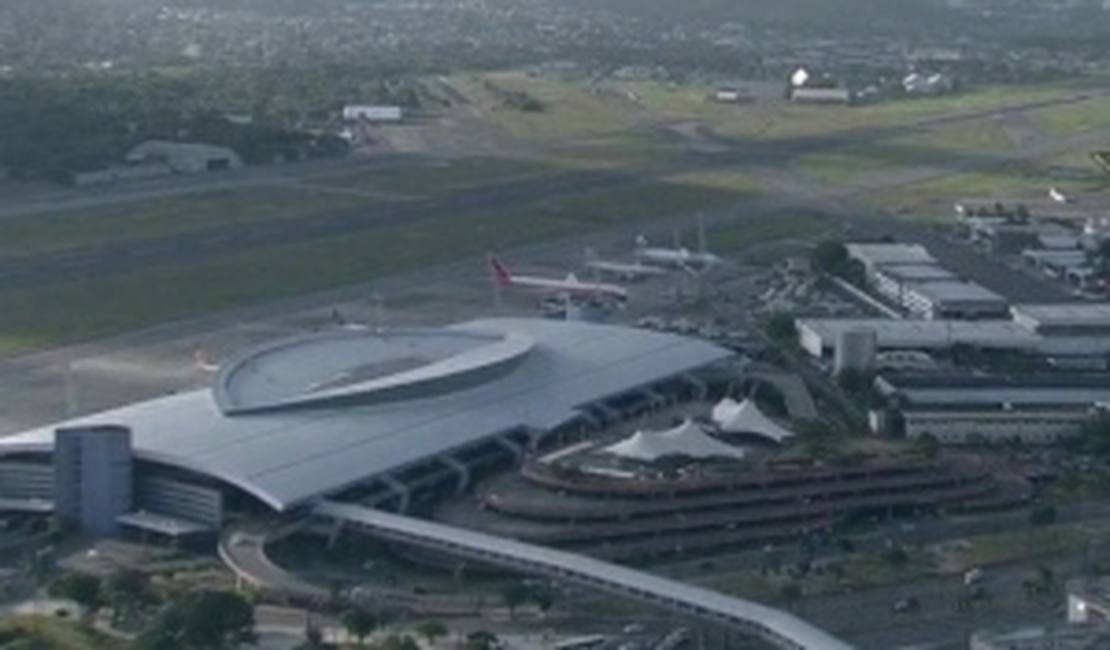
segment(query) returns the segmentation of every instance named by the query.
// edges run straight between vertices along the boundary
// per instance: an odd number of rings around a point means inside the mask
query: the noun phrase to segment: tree
[[[477,630],[467,635],[465,646],[466,650],[494,650],[500,646],[499,638],[493,633],[486,630]]]
[[[1055,506],[1050,504],[1034,507],[1029,514],[1029,522],[1030,526],[1038,527],[1049,526],[1055,523],[1057,516],[1057,511]]]
[[[429,645],[434,645],[438,639],[447,635],[449,631],[446,625],[441,621],[432,619],[424,621],[418,624],[415,629],[417,633],[426,640]]]
[[[51,596],[71,600],[81,606],[89,616],[95,616],[96,612],[103,607],[104,603],[103,585],[101,579],[95,576],[77,573],[67,573],[50,585],[48,591]]]
[[[905,550],[900,546],[896,546],[887,550],[883,554],[883,559],[891,566],[897,568],[905,566],[909,560],[909,556]]]
[[[938,457],[941,451],[941,445],[938,439],[932,433],[926,432],[919,435],[914,441],[913,445],[915,450],[927,459],[934,459]]]
[[[184,595],[165,608],[152,625],[140,635],[135,644],[136,650],[220,650],[238,647],[255,642],[254,625],[254,611],[252,605],[241,596],[232,592],[200,591]]]
[[[322,630],[318,627],[310,617],[306,622],[304,630],[304,640],[296,646],[296,650],[322,650],[327,648]]]
[[[782,585],[779,590],[779,595],[782,600],[785,601],[788,607],[792,606],[795,602],[801,598],[803,594],[801,586],[797,582],[791,581]]]
[[[105,580],[103,587],[105,601],[112,608],[113,624],[117,624],[121,618],[131,614],[153,600],[149,590],[149,581],[146,575],[138,571],[125,569],[114,573]]]
[[[505,584],[500,593],[503,604],[509,609],[510,618],[515,618],[516,609],[521,605],[527,602],[531,596],[530,591],[526,585],[518,580]]]
[[[766,331],[769,336],[776,341],[781,342],[788,342],[794,340],[797,335],[795,320],[791,315],[785,313],[777,312],[770,315],[767,321]]]
[[[410,636],[406,634],[398,634],[394,633],[387,636],[379,646],[379,650],[421,650],[416,641]]]
[[[552,608],[555,602],[555,595],[552,589],[546,585],[536,585],[531,590],[530,599],[535,606],[539,609],[542,614],[546,615],[548,611]]]
[[[371,634],[379,627],[380,623],[378,619],[370,612],[361,608],[353,608],[345,611],[340,617],[340,623],[349,634],[355,637],[359,647],[363,646],[365,638]]]
[[[848,266],[849,258],[847,249],[842,242],[835,240],[825,240],[818,243],[811,252],[811,261],[818,270],[830,274],[842,274]]]
[[[843,392],[854,399],[860,399],[866,396],[871,387],[871,378],[868,374],[852,368],[846,368],[837,375],[837,383]]]
[[[1088,453],[1101,458],[1110,457],[1110,413],[1101,413],[1085,423],[1082,429],[1082,448]]]

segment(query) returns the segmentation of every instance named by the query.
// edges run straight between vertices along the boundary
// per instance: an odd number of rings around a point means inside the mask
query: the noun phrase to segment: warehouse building
[[[900,305],[911,315],[930,320],[956,319],[961,320],[978,320],[1007,318],[1009,305],[1002,296],[977,284],[969,282],[940,280],[927,282],[914,282],[903,286]]]
[[[878,377],[876,387],[886,400],[886,408],[871,411],[871,424],[876,433],[916,439],[928,435],[945,444],[989,444],[1014,441],[1029,444],[1050,444],[1079,435],[1084,424],[1110,404],[1110,377],[1103,375],[1071,375],[999,377],[969,376],[936,376],[891,375]]]
[[[845,246],[849,258],[862,265],[869,279],[873,281],[879,271],[883,268],[902,265],[926,266],[938,266],[937,262],[924,246],[913,244],[887,243],[850,243]]]

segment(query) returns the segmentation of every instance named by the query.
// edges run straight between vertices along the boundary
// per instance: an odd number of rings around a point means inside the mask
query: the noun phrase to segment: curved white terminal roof
[[[698,459],[717,458],[726,458],[741,459],[745,456],[744,450],[721,442],[706,434],[702,428],[691,420],[687,420],[678,426],[670,430],[659,432],[638,431],[629,438],[600,450],[604,453],[631,460],[651,462],[667,457],[685,457]]]
[[[332,333],[275,344],[245,358],[276,381],[271,392],[249,382],[236,385],[236,373],[246,371],[237,361],[218,377],[217,388],[175,395],[0,439],[0,457],[18,452],[50,452],[56,426],[119,424],[132,428],[136,456],[207,475],[240,488],[280,511],[291,508],[388,472],[516,429],[549,430],[573,420],[584,406],[729,358],[732,353],[710,344],[673,335],[612,326],[533,319],[478,320],[433,332],[374,333],[369,331]],[[313,383],[330,378],[334,382],[322,388]]]
[[[763,437],[780,444],[793,437],[794,433],[779,425],[763,414],[753,400],[746,399],[739,403],[732,399],[726,397],[713,408],[712,419],[724,433],[751,434]]]

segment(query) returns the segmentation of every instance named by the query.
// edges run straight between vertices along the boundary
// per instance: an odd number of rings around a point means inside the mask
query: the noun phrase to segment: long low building
[[[865,330],[875,332],[877,351],[906,350],[938,351],[949,349],[957,345],[965,345],[984,349],[1013,350],[1035,352],[1042,343],[1042,337],[1011,321],[894,320],[876,318],[859,319],[800,319],[797,324],[800,345],[813,357],[831,359],[846,333]]]
[[[935,376],[891,375],[878,378],[875,385],[887,401],[887,408],[872,411],[872,425],[877,432],[915,438],[929,435],[946,444],[987,443],[1018,441],[1028,444],[1051,444],[1080,434],[1085,423],[1101,410],[1110,406],[1110,375],[1001,376]]]
[[[874,332],[877,352],[908,350],[931,352],[950,350],[957,345],[985,350],[1019,352],[1053,358],[1104,358],[1110,355],[1110,336],[1099,333],[1097,320],[1092,320],[1089,325],[1061,324],[1057,326],[1031,327],[1029,319],[1018,316],[1012,320],[893,320],[877,318],[849,319],[800,319],[797,323],[799,345],[814,358],[832,360],[847,333],[866,331]],[[1012,313],[1016,316],[1023,307],[1014,307]],[[1063,333],[1070,328],[1071,334]]]
[[[261,510],[288,511],[355,487],[383,480],[394,491],[404,491],[390,476],[438,458],[447,470],[465,475],[464,453],[481,445],[499,446],[520,453],[545,433],[567,426],[596,424],[612,413],[605,401],[687,378],[699,369],[731,358],[731,352],[707,343],[672,335],[610,326],[531,319],[478,320],[439,330],[340,330],[292,338],[254,350],[222,366],[211,389],[183,393],[0,439],[0,498],[38,503],[58,497],[50,473],[58,431],[85,433],[91,438],[106,426],[130,431],[135,469],[134,509],[191,520],[201,511],[209,522],[224,509],[213,494],[223,494],[230,508],[242,503]]]

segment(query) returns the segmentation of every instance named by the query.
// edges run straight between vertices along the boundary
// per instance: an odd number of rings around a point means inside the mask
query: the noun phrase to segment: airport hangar
[[[0,439],[0,509],[67,513],[74,508],[54,501],[74,493],[58,466],[55,441],[76,434],[107,442],[104,425],[128,431],[114,453],[87,449],[86,462],[118,463],[117,480],[84,490],[112,503],[85,504],[95,532],[114,532],[115,524],[155,534],[177,535],[213,533],[221,527],[229,510],[253,513],[306,511],[328,496],[405,511],[418,486],[447,481],[461,489],[484,463],[520,458],[545,435],[554,431],[603,426],[621,416],[622,406],[639,401],[658,402],[680,391],[705,390],[698,371],[729,361],[731,352],[704,342],[666,334],[603,325],[534,319],[489,319],[433,330],[394,330],[342,329],[286,339],[251,351],[222,365],[211,388],[178,394]],[[75,515],[74,524],[90,523]]]

